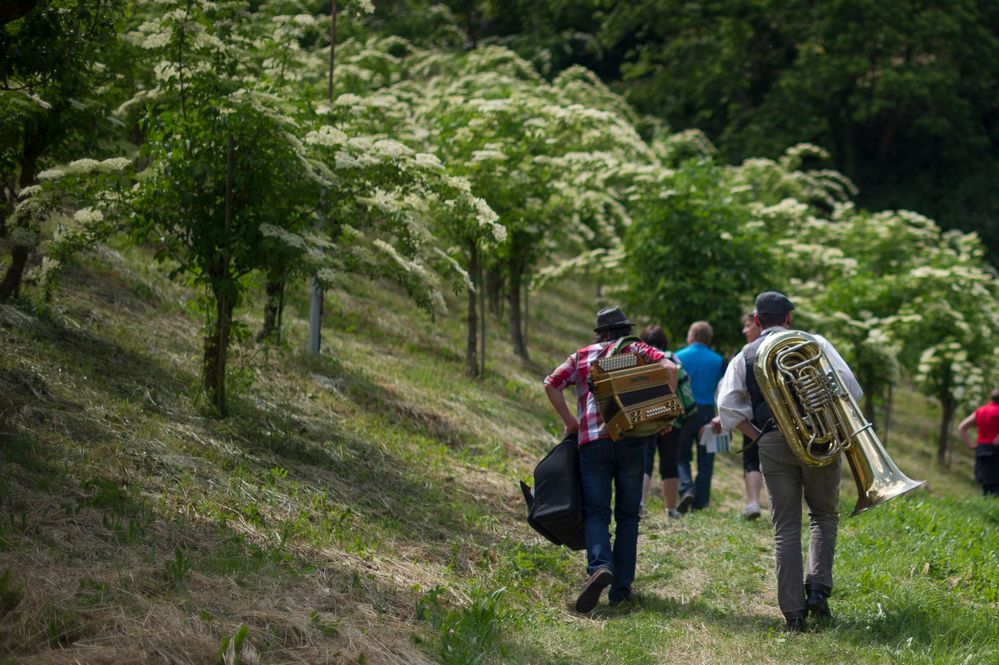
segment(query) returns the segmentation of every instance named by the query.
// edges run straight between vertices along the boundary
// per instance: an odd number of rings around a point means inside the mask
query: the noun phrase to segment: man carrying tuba
[[[774,531],[778,603],[786,621],[785,630],[804,632],[807,628],[807,616],[829,617],[827,598],[832,590],[832,571],[839,516],[838,508],[841,456],[822,466],[806,465],[792,452],[780,431],[773,425],[773,416],[753,370],[757,352],[768,336],[789,329],[794,304],[784,295],[773,290],[758,294],[755,303],[757,324],[762,330],[760,337],[747,345],[731,361],[719,386],[718,403],[721,426],[725,429],[738,429],[759,447],[761,469],[768,495]],[[852,372],[832,345],[824,337],[813,335],[854,400],[860,398],[862,391]],[[801,543],[801,503],[803,497],[808,507],[810,530],[807,572],[803,570]]]

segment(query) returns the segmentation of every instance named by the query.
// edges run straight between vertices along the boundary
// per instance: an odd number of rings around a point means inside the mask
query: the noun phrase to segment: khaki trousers
[[[805,611],[805,588],[817,587],[828,593],[832,587],[832,571],[838,524],[838,508],[841,455],[831,464],[821,468],[810,467],[798,462],[779,431],[772,431],[763,435],[758,441],[762,474],[766,484],[774,530],[777,588],[779,608],[786,615],[800,614]],[[810,533],[807,566],[807,575],[803,573],[801,537],[802,511],[802,498],[808,507]]]

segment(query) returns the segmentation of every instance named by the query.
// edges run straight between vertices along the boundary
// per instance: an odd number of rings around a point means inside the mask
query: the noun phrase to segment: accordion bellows
[[[640,437],[649,436],[663,430],[677,417],[683,414],[683,408],[678,398],[669,387],[669,377],[666,369],[657,363],[647,363],[643,357],[634,353],[625,353],[598,359],[590,365],[590,388],[607,428],[609,436],[615,441],[625,437]]]

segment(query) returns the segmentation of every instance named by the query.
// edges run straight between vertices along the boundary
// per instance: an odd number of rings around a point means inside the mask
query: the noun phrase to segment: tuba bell
[[[859,498],[852,515],[856,515],[922,485],[926,481],[914,481],[901,472],[888,453],[814,337],[801,331],[786,331],[769,335],[759,348],[754,364],[754,374],[772,414],[776,425],[786,440],[791,451],[802,464],[814,467],[822,467],[832,463],[841,451],[845,454],[857,486]]]

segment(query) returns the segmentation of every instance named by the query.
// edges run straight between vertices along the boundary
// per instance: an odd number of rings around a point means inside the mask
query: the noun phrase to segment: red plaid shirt
[[[588,387],[588,376],[591,363],[609,352],[615,342],[600,342],[580,349],[571,355],[545,379],[545,384],[561,389],[574,384],[577,397],[577,416],[579,423],[579,445],[584,445],[592,441],[609,436],[603,419],[597,408],[597,404]],[[633,342],[624,346],[619,353],[637,352],[650,362],[658,362],[665,357],[664,353],[642,342]]]

